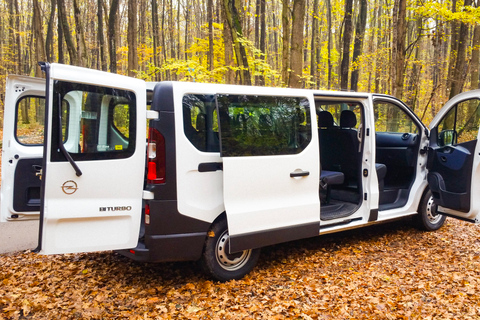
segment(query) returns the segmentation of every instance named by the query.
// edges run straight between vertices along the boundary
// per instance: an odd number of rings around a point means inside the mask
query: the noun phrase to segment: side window
[[[222,140],[222,156],[251,156],[296,154],[301,152],[309,143],[311,139],[310,111],[308,99],[299,97],[283,97],[236,95],[217,95],[217,101],[218,105]]]
[[[130,108],[128,104],[119,104],[114,106],[113,111],[113,128],[116,129],[118,133],[120,133],[123,138],[128,139],[129,135],[129,130],[130,126],[129,121],[129,110]]]
[[[418,129],[417,125],[413,119],[399,107],[391,103],[387,102],[374,102],[375,124],[375,128],[376,132],[408,133],[418,133]]]
[[[43,145],[44,126],[45,98],[34,96],[27,96],[20,99],[17,104],[17,113],[15,135],[18,142],[24,145]]]
[[[459,103],[450,110],[441,121],[438,126],[438,145],[442,146],[459,144],[477,139],[478,131],[480,123],[480,99],[471,99]]]
[[[131,156],[135,150],[135,141],[136,133],[135,120],[136,102],[135,95],[131,92],[124,90],[57,81],[54,89],[56,93],[53,100],[52,142],[55,146],[60,138],[59,128],[62,127],[61,135],[65,148],[72,156],[73,160],[94,160],[124,158]],[[63,154],[56,148],[52,148],[52,161],[65,161]],[[64,106],[69,106],[59,111],[58,106],[60,102]],[[61,120],[56,116],[59,112],[63,113]]]
[[[215,104],[215,95],[188,94],[183,97],[183,113],[184,133],[187,138],[198,150],[206,152],[219,152],[218,122]]]

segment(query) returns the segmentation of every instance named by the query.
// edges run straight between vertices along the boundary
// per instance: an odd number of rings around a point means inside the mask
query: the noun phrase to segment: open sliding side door
[[[432,121],[427,165],[428,171],[428,182],[439,211],[449,216],[480,224],[480,147],[478,143],[480,120],[480,90],[475,90],[457,95],[448,102]]]
[[[318,137],[312,133],[312,127],[316,128],[315,114],[311,112],[311,101],[304,97],[284,95],[284,90],[278,92],[283,96],[273,96],[257,95],[249,90],[250,95],[238,94],[220,94],[216,96],[220,127],[221,151],[223,166],[224,199],[230,239],[230,252],[234,252],[302,238],[312,237],[319,235],[320,217],[319,182],[320,173],[319,168]]]
[[[146,126],[146,86],[144,81],[123,76],[87,69],[57,64],[44,64],[43,68],[47,76],[47,114],[45,123],[46,139],[44,146],[43,169],[42,210],[40,216],[40,235],[38,251],[45,254],[58,253],[81,252],[129,248],[137,246],[142,210],[142,190],[144,181]]]
[[[5,102],[2,154],[2,178],[1,201],[1,222],[38,219],[40,208],[40,195],[43,148],[43,130],[45,103],[45,79],[12,75],[7,77]]]

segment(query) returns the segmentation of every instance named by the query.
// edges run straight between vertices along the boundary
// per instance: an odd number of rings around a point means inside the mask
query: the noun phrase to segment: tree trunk
[[[213,72],[214,66],[214,59],[213,42],[214,44],[213,37],[214,37],[213,30],[213,0],[207,0],[207,12],[208,18],[207,16],[208,24],[208,33],[209,45],[208,62],[209,70]]]
[[[468,39],[465,35],[469,34],[468,33],[469,26],[466,22],[461,22],[459,34],[463,36],[459,37],[457,52],[457,57],[453,74],[450,93],[449,97],[450,99],[461,92],[463,87],[465,78],[464,74],[466,65],[466,58]],[[464,0],[464,6],[469,6],[472,4],[472,0]]]
[[[77,0],[73,0],[74,13],[76,34],[77,46],[77,60],[78,58],[77,64],[80,66],[85,67],[89,66],[89,64],[84,33],[84,29],[82,23],[82,19],[80,10],[78,4]]]
[[[303,42],[304,36],[303,34],[305,18],[305,0],[293,0],[292,27],[291,47],[290,64],[292,71],[289,78],[289,87],[296,88],[302,88],[303,57]]]
[[[474,28],[474,30],[472,42],[472,48],[471,67],[470,71],[471,75],[471,81],[470,88],[471,90],[478,89],[479,89],[479,75],[480,53],[480,25],[477,24]]]
[[[99,65],[101,66],[101,70],[103,71],[107,71],[108,70],[107,59],[106,60],[105,45],[104,33],[103,24],[103,0],[97,0],[98,11],[97,14],[98,33],[97,35],[99,46],[100,51],[99,58]]]
[[[255,18],[254,35],[255,47],[258,48],[259,48],[260,30],[260,16],[261,0],[256,0],[255,13]]]
[[[184,59],[187,60],[189,59],[189,55],[188,51],[190,43],[189,36],[190,31],[191,33],[190,26],[190,17],[191,13],[190,10],[190,6],[191,5],[187,4],[185,6],[185,28],[184,47]]]
[[[392,71],[392,94],[399,99],[402,99],[403,91],[405,61],[405,49],[406,27],[406,0],[395,0],[393,15],[393,30],[392,53],[392,62],[393,66]]]
[[[331,58],[332,42],[332,27],[331,4],[330,0],[326,0],[327,10],[327,24],[328,28],[327,49],[327,56],[328,54],[327,61],[328,59],[327,66],[327,74],[328,72],[327,81],[327,88],[329,89],[331,88],[332,72],[332,62]]]
[[[382,7],[381,0],[380,0],[378,5],[375,6],[377,7],[376,14],[376,18],[375,20],[377,24],[376,31],[376,46],[375,48],[378,53],[379,52],[382,46],[382,37],[381,33],[382,27]],[[382,93],[380,89],[381,78],[381,74],[380,70],[381,70],[382,61],[377,52],[376,56],[375,68],[374,83],[375,92],[380,93]]]
[[[317,63],[316,56],[317,58],[317,53],[320,49],[318,47],[318,36],[317,38],[318,28],[319,3],[319,0],[314,0],[313,6],[312,27],[311,42],[310,69],[311,81],[315,83],[314,87],[318,86],[317,85]]]
[[[33,0],[33,30],[35,41],[35,59],[38,63],[38,61],[45,61],[46,57],[45,49],[45,45],[43,37],[41,15],[41,9],[38,0]],[[39,65],[35,62],[35,77],[42,77],[43,74]]]
[[[452,19],[450,23],[450,49],[448,67],[447,80],[446,87],[447,93],[451,96],[449,92],[452,86],[452,81],[454,77],[455,67],[455,63],[457,58],[458,44],[460,36],[459,32],[460,26],[458,20]],[[451,10],[453,14],[457,11],[457,0],[452,0],[452,6]]]
[[[355,65],[351,75],[351,91],[358,91],[359,69],[359,62],[358,60],[362,53],[367,17],[367,0],[360,0],[360,9],[356,25],[355,36],[354,43],[353,56],[352,60]]]
[[[58,43],[58,62],[63,64],[64,63],[65,63],[64,41],[64,35],[61,21],[59,20],[61,19],[57,19],[57,23]],[[60,12],[59,5],[59,1],[57,1],[57,11]]]
[[[264,61],[267,53],[266,50],[266,0],[259,0],[260,2],[260,32],[259,47],[261,54],[262,55],[258,58],[263,61]],[[263,74],[258,76],[258,85],[263,86],[265,83],[265,79]]]
[[[67,20],[66,11],[65,7],[64,0],[58,0],[58,18],[61,23],[61,26],[63,33],[64,38],[67,46],[67,50],[69,54],[70,60],[70,64],[74,65],[78,64],[77,52],[75,44],[72,36],[70,30],[69,25]]]
[[[117,59],[116,50],[118,45],[116,35],[116,22],[118,13],[119,5],[120,0],[112,0],[109,14],[108,23],[108,35],[109,45],[110,67],[110,72],[117,73]]]
[[[222,18],[224,26],[223,30],[224,46],[224,56],[225,62],[227,69],[225,76],[225,84],[234,84],[234,77],[235,75],[233,69],[234,64],[233,47],[232,32],[229,26],[226,15],[224,6],[221,0],[222,6],[221,5],[222,14]]]
[[[46,53],[46,57],[47,61],[52,62],[54,61],[54,49],[53,32],[55,16],[56,8],[56,0],[51,0],[50,13],[47,30],[46,41],[45,40]],[[62,39],[59,34],[58,39],[59,44],[63,39]]]
[[[282,78],[284,85],[288,86],[289,76],[289,71],[290,65],[289,67],[290,57],[290,17],[289,0],[282,0],[282,27],[283,31],[282,40]]]
[[[240,0],[223,0],[224,7],[225,11],[225,15],[230,28],[231,32],[237,65],[241,68],[240,73],[240,79],[241,84],[247,85],[251,85],[251,78],[247,56],[246,50],[241,40],[243,37],[242,27],[239,10],[240,4]]]
[[[128,23],[127,32],[128,54],[128,76],[135,76],[138,69],[137,41],[137,0],[128,0]]]
[[[158,68],[160,65],[159,61],[160,55],[158,51],[159,43],[159,26],[158,9],[158,5],[157,0],[152,0],[151,4],[152,6],[152,31],[153,53],[153,65]],[[156,71],[154,79],[158,81],[159,79],[159,75]]]
[[[352,22],[353,4],[353,0],[345,0],[345,15],[344,22],[343,45],[343,52],[340,71],[341,77],[341,81],[340,85],[342,90],[348,90],[348,77],[349,71],[350,45],[352,37],[353,27]]]

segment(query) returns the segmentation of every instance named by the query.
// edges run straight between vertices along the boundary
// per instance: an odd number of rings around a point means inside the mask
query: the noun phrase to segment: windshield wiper
[[[58,129],[59,135],[59,147],[63,154],[67,159],[71,165],[74,169],[76,174],[78,177],[82,175],[82,171],[81,170],[75,162],[68,151],[65,148],[63,143],[62,126],[62,112],[61,108],[62,104],[61,94],[59,92],[58,97],[58,101],[59,107],[58,105],[59,113],[58,111],[59,119],[59,131]]]

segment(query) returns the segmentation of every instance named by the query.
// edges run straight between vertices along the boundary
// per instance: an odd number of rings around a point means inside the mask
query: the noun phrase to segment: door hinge
[[[159,119],[159,112],[154,110],[147,110],[146,113],[146,118],[149,119]]]

